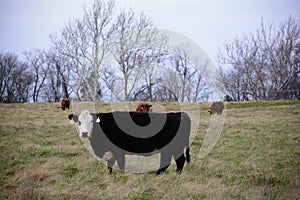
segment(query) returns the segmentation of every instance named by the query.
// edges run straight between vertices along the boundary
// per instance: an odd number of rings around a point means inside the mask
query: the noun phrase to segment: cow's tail
[[[190,163],[191,159],[190,156],[190,152],[189,145],[186,149],[185,154],[186,152],[186,159],[187,163]]]
[[[191,159],[190,152],[190,143],[189,139],[191,130],[191,121],[188,115],[186,115],[188,124],[187,132],[188,130],[186,140],[186,149],[185,153],[186,155],[186,159],[187,163],[190,163]]]

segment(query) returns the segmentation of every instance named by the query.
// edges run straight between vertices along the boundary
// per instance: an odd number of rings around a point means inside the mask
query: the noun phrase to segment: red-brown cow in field
[[[64,98],[61,102],[61,107],[63,111],[67,108],[68,109],[70,109],[70,100],[68,98]]]
[[[210,106],[210,110],[208,111],[211,115],[216,113],[218,114],[222,114],[224,107],[224,103],[222,102],[213,102]]]
[[[136,109],[136,112],[151,112],[152,110],[152,105],[151,105],[147,103],[142,102],[140,103],[139,103]]]

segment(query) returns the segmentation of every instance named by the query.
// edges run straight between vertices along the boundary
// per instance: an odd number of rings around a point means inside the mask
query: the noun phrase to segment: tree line
[[[222,80],[226,89],[227,98],[239,101],[259,100],[300,99],[300,29],[299,22],[290,17],[280,24],[279,28],[275,28],[270,24],[266,25],[262,19],[261,24],[255,33],[245,34],[236,38],[232,41],[225,44],[224,49],[219,51],[218,61],[223,67],[220,71],[222,76]],[[226,70],[224,66],[227,66]]]
[[[95,0],[90,9],[83,8],[83,17],[71,21],[57,33],[50,36],[51,46],[48,50],[36,49],[25,53],[25,61],[20,61],[16,55],[6,52],[0,53],[0,102],[10,103],[17,102],[59,101],[65,97],[80,101],[173,101],[188,102],[206,101],[210,98],[211,92],[206,80],[208,67],[201,58],[191,54],[190,44],[171,46],[167,36],[158,32],[153,22],[142,13],[138,14],[130,9],[117,10],[114,0],[105,1]],[[234,39],[234,41],[224,45],[224,51],[220,51],[218,58],[220,77],[217,82],[224,83],[227,100],[295,99],[299,97],[300,80],[299,65],[300,56],[299,23],[290,17],[277,29],[265,26],[263,22],[257,32]]]
[[[187,56],[189,50],[186,43],[181,46],[170,47],[168,39],[165,35],[158,33],[152,21],[143,14],[136,14],[132,9],[124,9],[117,11],[114,1],[95,0],[91,9],[84,9],[82,18],[71,21],[56,34],[50,35],[51,47],[47,50],[36,49],[25,53],[26,59],[22,64],[15,55],[8,53],[1,53],[1,69],[11,76],[3,76],[1,88],[1,102],[52,101],[59,101],[64,97],[80,101],[138,101],[142,100],[157,101],[200,101],[208,98],[207,89],[202,72],[207,65],[198,63],[195,57]],[[26,90],[20,90],[13,85],[17,83],[26,86]],[[4,62],[7,60],[15,61],[10,64]],[[10,69],[18,69],[21,71],[14,71]],[[11,95],[12,91],[18,91]],[[20,76],[24,79],[19,80]],[[10,86],[7,80],[11,82]]]

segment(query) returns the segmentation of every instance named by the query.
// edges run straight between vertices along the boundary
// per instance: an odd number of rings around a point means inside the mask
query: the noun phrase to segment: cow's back
[[[187,114],[182,112],[174,113],[148,113],[126,112],[115,112],[111,113],[102,113],[100,119],[101,133],[105,137],[115,146],[115,150],[119,150],[121,149],[127,152],[135,154],[151,153],[151,152],[162,149],[174,140],[181,141],[181,140],[177,138],[184,137],[189,137],[190,133],[190,120]],[[162,127],[158,130],[155,130],[155,126]],[[121,125],[117,122],[123,122]],[[130,123],[134,122],[135,126]],[[132,120],[131,122],[127,120]]]
[[[61,102],[61,106],[62,110],[65,110],[66,108],[69,109],[70,107],[70,102],[68,98],[64,98]]]
[[[217,113],[218,114],[222,114],[224,107],[224,103],[222,102],[213,102],[211,105],[211,111],[210,109],[211,114]]]

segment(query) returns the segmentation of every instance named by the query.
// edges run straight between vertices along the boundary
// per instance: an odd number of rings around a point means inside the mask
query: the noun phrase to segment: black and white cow
[[[79,123],[79,137],[88,137],[94,152],[98,157],[103,158],[109,151],[113,155],[107,160],[107,164],[109,172],[112,173],[112,168],[116,160],[120,170],[124,172],[125,162],[125,155],[136,155],[147,156],[152,155],[155,153],[160,153],[160,166],[156,173],[159,174],[165,171],[170,165],[172,156],[174,157],[177,167],[177,172],[181,173],[185,163],[185,161],[190,162],[189,146],[189,142],[191,122],[189,117],[185,112],[167,113],[160,113],[148,112],[150,113],[129,112],[91,113],[85,110],[78,115],[69,114],[69,119]],[[184,155],[184,148],[185,150],[186,159]]]

